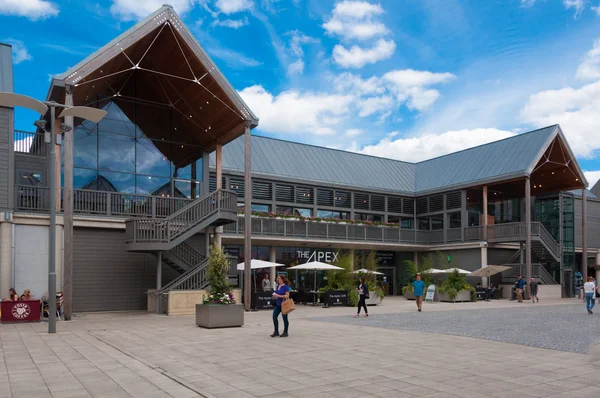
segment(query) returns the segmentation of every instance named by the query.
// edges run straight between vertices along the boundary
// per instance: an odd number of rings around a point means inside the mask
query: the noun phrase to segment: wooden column
[[[484,241],[487,241],[488,237],[488,233],[487,229],[488,223],[488,211],[487,213],[488,205],[488,187],[484,185],[483,190],[483,221],[482,225],[483,227],[483,231],[482,235]]]
[[[468,223],[467,202],[467,191],[462,189],[461,194],[461,241],[465,242],[465,228],[469,227]]]
[[[525,272],[526,284],[531,280],[532,270],[532,258],[531,235],[532,231],[531,220],[531,182],[528,176],[525,181],[525,209],[526,231],[526,245],[525,249],[526,253],[525,260]]]
[[[199,196],[204,196],[209,194],[210,166],[209,160],[210,154],[209,152],[203,151],[202,160],[202,174],[201,195]]]
[[[216,150],[216,187],[217,191],[223,190],[222,183],[222,145],[217,143]],[[220,226],[215,228],[214,240],[216,247],[221,247],[221,240],[223,231],[223,227]]]
[[[563,248],[564,228],[563,224],[564,220],[563,213],[564,209],[563,208],[563,197],[562,193],[559,193],[559,251],[560,255],[559,264],[559,269],[560,275],[559,273],[561,288],[561,298],[566,298],[565,286],[564,275],[564,263]]]
[[[275,263],[276,263],[276,247],[272,245],[269,249],[269,261]],[[276,276],[276,267],[270,267],[269,270],[269,275],[271,286],[275,282]]]
[[[197,198],[196,197],[197,192],[196,189],[196,185],[194,181],[195,180],[197,180],[197,164],[194,160],[191,164],[191,177],[192,181],[190,189],[191,189],[190,194],[192,200]]]
[[[55,152],[55,170],[56,170],[54,183],[56,187],[56,210],[59,214],[61,210],[61,151],[60,146],[56,145]],[[54,121],[55,125],[55,134],[58,135],[60,134],[60,120],[57,116]],[[61,108],[57,108],[57,113],[61,113]]]
[[[588,275],[587,258],[587,227],[586,223],[587,209],[587,191],[585,187],[582,190],[582,271],[581,271],[584,284],[587,280]]]
[[[251,188],[252,184],[251,179],[251,144],[250,125],[245,125],[244,144],[244,201],[244,260],[245,264],[244,271],[244,306],[246,311],[250,311],[251,307],[251,259],[252,255],[251,230]]]
[[[64,218],[64,249],[63,282],[64,314],[64,320],[70,320],[72,316],[72,292],[73,288],[72,284],[73,262],[73,194],[74,190],[73,173],[74,137],[74,117],[65,117],[64,123],[70,126],[73,129],[65,134],[63,143],[64,157],[64,192],[63,196]],[[73,99],[72,86],[67,85],[66,90],[65,105],[69,106],[73,106]],[[58,165],[60,165],[60,156],[58,158]],[[60,173],[57,174],[60,179]],[[60,193],[60,184],[58,187]]]

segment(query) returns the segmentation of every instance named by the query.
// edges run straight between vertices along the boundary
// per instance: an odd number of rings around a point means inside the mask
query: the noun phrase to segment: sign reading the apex
[[[306,263],[309,262],[315,261],[328,263],[337,262],[338,253],[329,251],[328,252],[316,251],[312,251],[314,252],[308,250],[304,251],[297,251],[297,259],[307,259]]]

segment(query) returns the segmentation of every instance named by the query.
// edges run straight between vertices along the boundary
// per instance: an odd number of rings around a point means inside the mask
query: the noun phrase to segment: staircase
[[[182,274],[192,269],[197,265],[204,262],[206,259],[205,255],[195,249],[191,246],[184,242],[182,242],[169,251],[162,252],[162,262],[179,273]],[[154,256],[158,257],[158,252],[153,252]]]
[[[525,275],[526,265],[524,264],[504,264],[512,268],[501,273],[502,281],[503,284],[513,284],[519,275]],[[532,277],[536,279],[538,283],[543,284],[550,285],[554,285],[558,284],[552,276],[545,268],[542,264],[532,264]]]
[[[210,226],[220,226],[235,222],[237,218],[237,196],[235,192],[224,190],[217,190],[192,202],[168,217],[162,219],[148,218],[142,218],[130,219],[126,221],[126,243],[128,251],[153,253],[170,251],[185,241],[190,237]],[[170,261],[177,263],[171,257]]]
[[[542,224],[538,222],[531,222],[531,242],[532,252],[536,255],[540,262],[556,261],[560,261],[560,246]],[[488,226],[488,241],[492,243],[519,242],[526,242],[526,224],[522,222],[517,223],[497,224]],[[514,260],[518,257],[518,253],[513,259]]]

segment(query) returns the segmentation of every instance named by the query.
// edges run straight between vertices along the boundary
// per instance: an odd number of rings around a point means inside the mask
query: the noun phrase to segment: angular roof
[[[591,188],[591,191],[595,196],[600,197],[600,180],[598,180],[595,185]]]
[[[349,188],[374,190],[413,195],[421,195],[443,190],[454,189],[524,177],[530,174],[557,135],[563,136],[558,125],[548,127],[417,163],[412,163],[298,143],[258,136],[252,136],[252,174],[258,176],[286,178],[287,180],[308,183],[318,183]],[[243,137],[240,137],[223,147],[223,170],[242,173],[244,168]],[[213,152],[210,159],[211,168],[215,168],[215,156]]]

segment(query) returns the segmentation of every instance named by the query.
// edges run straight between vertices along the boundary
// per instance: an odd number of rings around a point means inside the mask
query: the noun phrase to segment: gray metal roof
[[[258,136],[253,135],[251,143],[252,151],[252,173],[256,175],[284,177],[290,179],[340,186],[379,190],[410,194],[414,194],[415,180],[415,165],[410,163],[338,150]],[[243,172],[244,168],[244,137],[242,136],[231,142],[223,147],[223,169],[232,171]],[[211,167],[215,167],[215,156],[213,152],[210,158]]]
[[[11,46],[0,42],[0,92],[13,92],[14,87],[13,80],[13,71],[12,50]]]
[[[438,189],[487,181],[501,177],[524,175],[533,163],[537,163],[538,158],[557,133],[558,125],[548,127],[468,149],[418,163],[416,170],[416,191],[421,193]]]
[[[597,181],[595,185],[591,188],[591,191],[595,196],[600,197],[600,180],[598,181]]]
[[[252,175],[277,177],[291,180],[401,193],[413,195],[417,194],[421,195],[438,190],[449,189],[526,175],[539,159],[559,131],[559,126],[555,125],[487,144],[417,163],[412,163],[280,140],[258,136],[252,136]],[[223,170],[243,173],[244,165],[243,145],[244,139],[243,135],[223,147]],[[210,158],[211,168],[215,166],[214,152]]]

